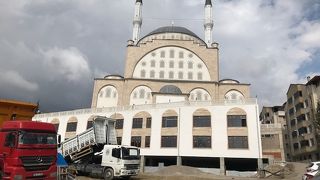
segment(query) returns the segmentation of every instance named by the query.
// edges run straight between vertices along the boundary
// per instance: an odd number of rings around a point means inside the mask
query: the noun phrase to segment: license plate
[[[37,176],[43,176],[43,173],[34,173],[33,175],[34,177]]]

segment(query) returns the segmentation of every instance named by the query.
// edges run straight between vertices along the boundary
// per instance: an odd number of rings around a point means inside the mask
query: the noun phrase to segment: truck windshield
[[[19,144],[24,145],[28,145],[43,144],[47,144],[52,145],[57,144],[57,135],[54,133],[45,133],[29,132],[23,131],[19,133]]]
[[[136,148],[127,148],[123,147],[121,148],[122,150],[122,159],[128,160],[139,159],[140,153],[138,149]]]

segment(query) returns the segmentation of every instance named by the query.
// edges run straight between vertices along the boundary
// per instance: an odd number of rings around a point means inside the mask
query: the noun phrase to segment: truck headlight
[[[14,178],[14,180],[23,180],[23,176],[21,175],[15,175]]]

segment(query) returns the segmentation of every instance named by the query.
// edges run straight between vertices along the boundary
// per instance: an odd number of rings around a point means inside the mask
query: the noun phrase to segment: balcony
[[[136,105],[120,106],[112,107],[96,108],[80,109],[69,111],[55,112],[51,113],[37,114],[34,117],[34,119],[41,118],[53,117],[57,117],[69,115],[77,115],[102,113],[118,112],[122,111],[135,110],[147,110],[154,109],[171,108],[184,107],[189,106],[187,107],[208,106],[223,106],[244,105],[256,105],[257,103],[257,99],[255,98],[247,98],[249,99],[235,100],[231,100],[221,99],[210,101],[186,101],[178,102],[166,103],[150,104]]]

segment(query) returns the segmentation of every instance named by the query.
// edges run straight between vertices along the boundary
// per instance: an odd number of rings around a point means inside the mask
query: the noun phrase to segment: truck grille
[[[55,160],[55,156],[24,156],[20,158],[26,171],[31,171],[44,170],[48,170],[51,164],[53,164]]]
[[[126,169],[127,170],[134,170],[139,169],[139,164],[127,164],[125,165]]]

